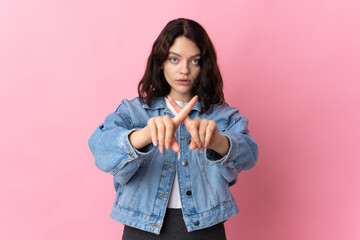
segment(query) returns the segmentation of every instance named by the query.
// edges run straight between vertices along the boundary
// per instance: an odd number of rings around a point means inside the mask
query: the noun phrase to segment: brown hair
[[[161,66],[168,57],[168,53],[176,38],[180,36],[183,36],[194,42],[200,50],[201,54],[199,62],[200,66],[200,73],[192,90],[192,95],[198,95],[198,101],[204,105],[200,113],[206,112],[210,108],[211,104],[224,104],[223,83],[220,71],[217,63],[217,59],[215,51],[210,39],[205,30],[202,26],[193,20],[183,18],[179,18],[169,22],[163,29],[154,43],[148,60],[145,72],[138,86],[138,93],[141,100],[146,102],[150,107],[153,100],[159,97],[166,96],[170,93],[171,88],[164,76]]]

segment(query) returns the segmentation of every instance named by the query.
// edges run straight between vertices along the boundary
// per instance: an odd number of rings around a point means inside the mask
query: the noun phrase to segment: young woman
[[[96,166],[101,170],[113,175],[116,196],[110,216],[125,225],[123,239],[226,239],[224,222],[239,212],[238,208],[229,188],[236,183],[239,172],[253,167],[257,160],[258,154],[257,143],[249,136],[248,119],[239,114],[237,109],[229,106],[224,102],[222,78],[217,63],[215,50],[205,30],[196,21],[180,18],[169,22],[162,31],[154,43],[144,75],[138,86],[139,97],[129,100],[123,100],[114,113],[108,115],[103,123],[95,131],[89,140],[89,146],[94,157]]]

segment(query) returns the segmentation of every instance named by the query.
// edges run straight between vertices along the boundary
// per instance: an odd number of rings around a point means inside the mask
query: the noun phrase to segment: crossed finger
[[[170,103],[174,108],[174,103],[175,103],[177,107],[173,109],[178,113],[173,119],[174,123],[177,127],[185,120],[185,121],[189,121],[191,120],[188,116],[188,115],[197,102],[198,97],[196,94],[184,108],[182,108],[178,105],[176,103],[169,95],[168,98]]]
[[[200,152],[203,152],[204,150],[209,144],[213,135],[214,131],[216,131],[217,127],[215,122],[210,120],[197,118],[193,120],[188,116],[183,120],[185,125],[192,137],[192,140],[190,144],[190,149],[200,148],[199,149]],[[171,105],[172,105],[176,112],[181,112],[182,108],[170,97],[169,96],[169,101]]]
[[[169,102],[177,113],[180,114],[183,109],[176,103],[174,99],[169,96],[168,97]],[[191,132],[190,126],[192,121],[192,120],[187,114],[183,120],[185,125],[189,132]],[[196,144],[198,148],[201,148],[201,142],[197,141]],[[193,140],[190,145],[190,148],[193,149],[197,147],[195,147],[193,148]],[[197,136],[194,137],[198,139]],[[186,107],[185,105],[184,109]],[[196,133],[194,134],[196,135]]]
[[[180,152],[180,147],[176,140],[174,133],[178,127],[184,120],[195,105],[197,101],[197,95],[191,99],[191,100],[183,109],[179,110],[177,115],[173,119],[167,115],[150,118],[148,122],[148,126],[150,131],[150,135],[152,143],[156,146],[159,144],[159,152],[163,152],[165,148],[168,149],[171,147],[175,152]]]

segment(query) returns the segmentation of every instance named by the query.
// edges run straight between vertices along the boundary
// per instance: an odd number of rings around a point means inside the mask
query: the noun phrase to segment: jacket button
[[[183,160],[182,163],[183,166],[187,166],[188,165],[188,161],[187,160]]]
[[[192,139],[187,139],[186,142],[188,144],[190,144],[191,140]]]
[[[187,190],[186,193],[186,195],[190,196],[192,194],[191,190]]]
[[[196,220],[192,223],[197,226],[198,224],[199,226],[199,221],[197,220]]]

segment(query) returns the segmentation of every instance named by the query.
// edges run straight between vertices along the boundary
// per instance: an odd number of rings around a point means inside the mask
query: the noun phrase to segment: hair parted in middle
[[[198,101],[204,105],[200,113],[206,112],[210,108],[211,104],[224,104],[223,83],[220,71],[217,62],[216,52],[210,39],[204,28],[198,23],[192,20],[183,18],[179,18],[169,22],[163,29],[154,43],[150,55],[149,55],[145,72],[141,80],[138,85],[138,93],[141,100],[146,102],[150,107],[152,101],[159,97],[167,96],[170,92],[171,88],[165,79],[163,71],[161,68],[162,64],[167,60],[170,48],[177,37],[183,36],[194,42],[200,50],[201,54],[199,62],[200,66],[200,73],[192,90],[192,95],[198,95]]]

